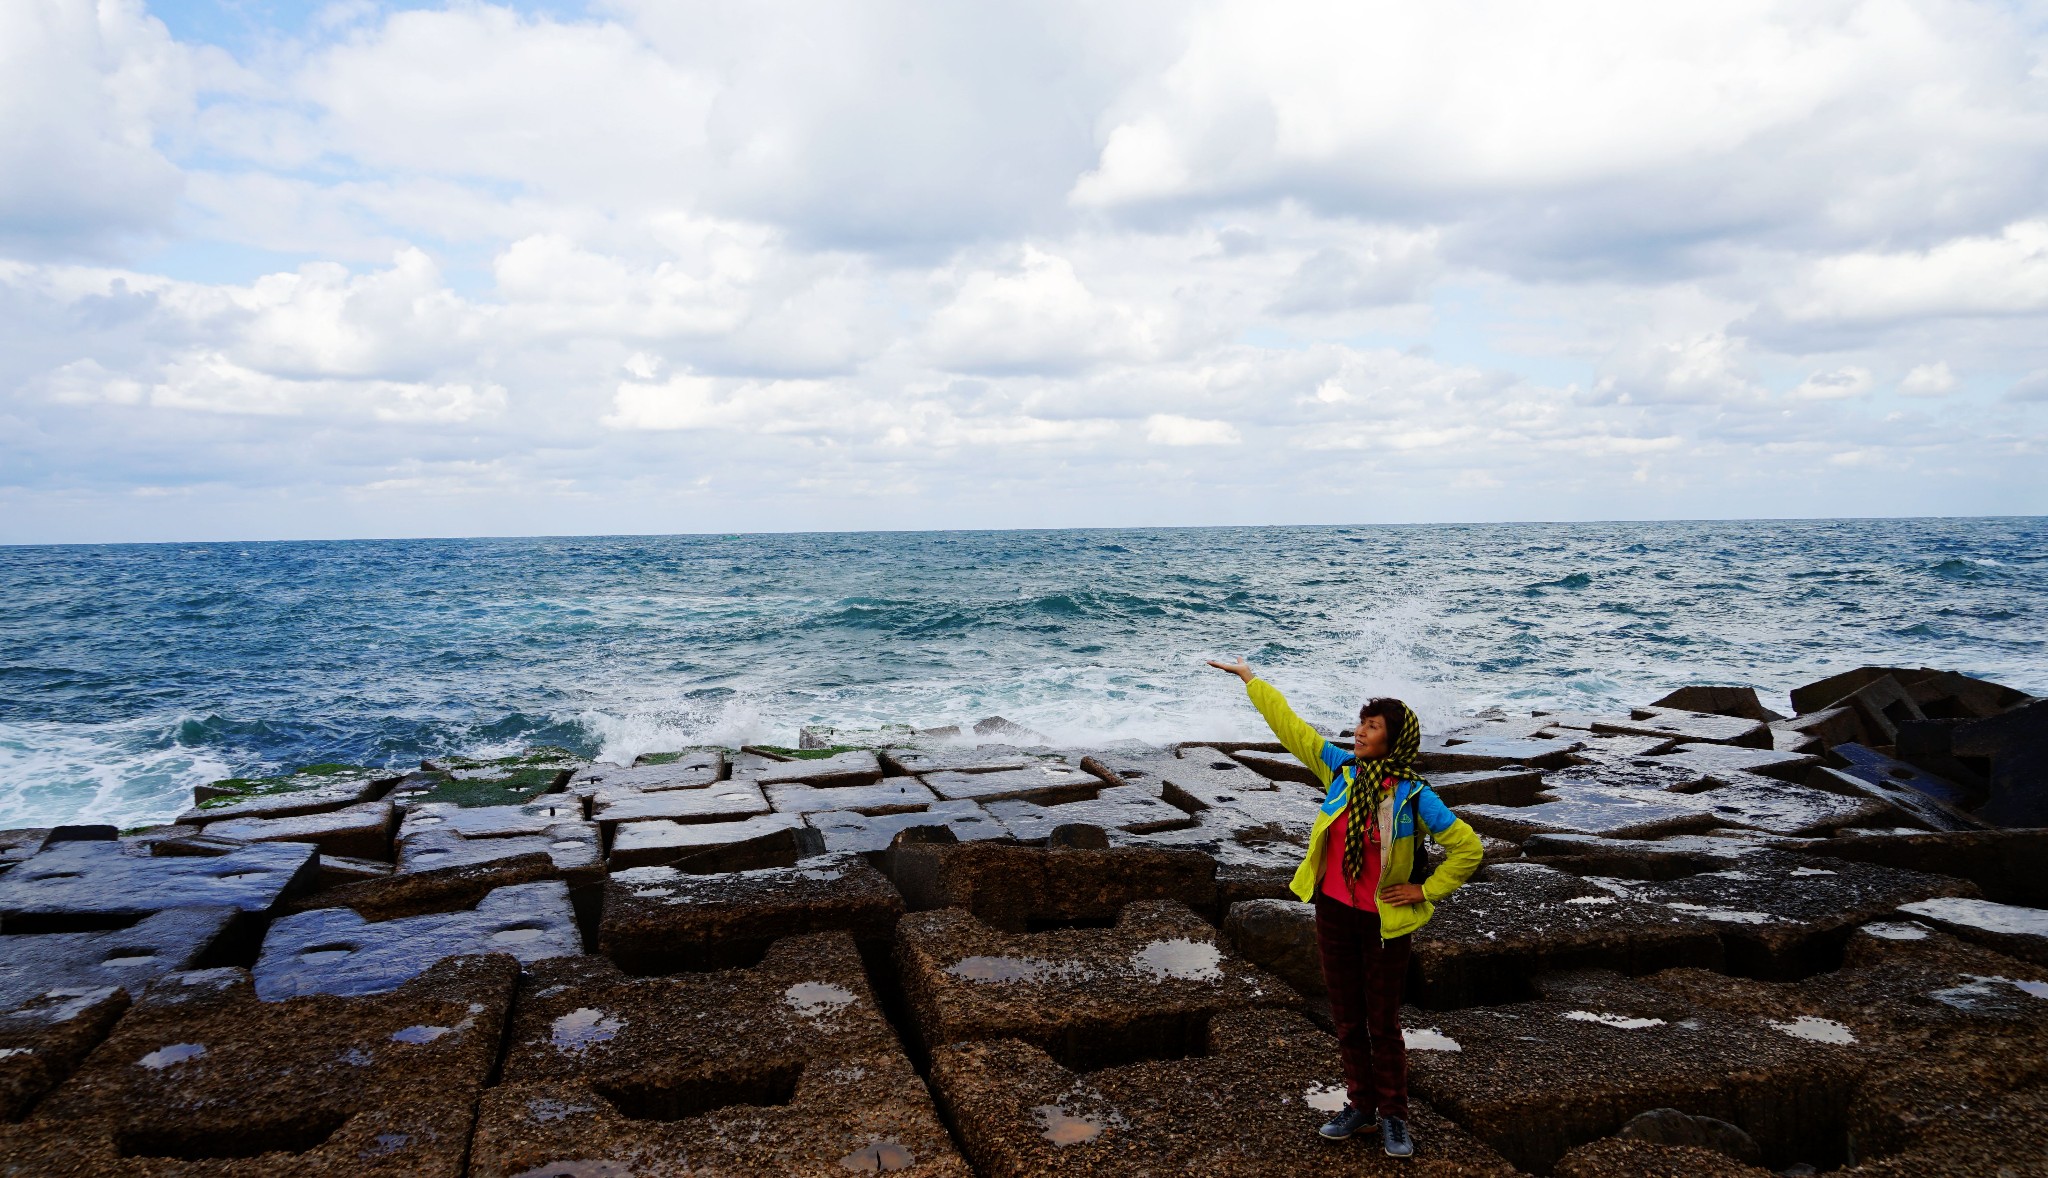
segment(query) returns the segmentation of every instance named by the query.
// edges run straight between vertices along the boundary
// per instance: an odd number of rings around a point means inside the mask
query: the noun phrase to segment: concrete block
[[[824,758],[795,760],[762,766],[752,779],[764,787],[783,784],[799,784],[821,789],[869,784],[880,780],[883,775],[881,763],[875,751],[855,750]]]
[[[18,863],[30,858],[43,848],[49,833],[49,828],[14,828],[0,831],[0,873],[5,871]]]
[[[978,804],[968,801],[935,801],[922,810],[872,815],[851,811],[810,812],[803,815],[804,821],[822,837],[825,851],[832,853],[849,852],[878,853],[886,850],[901,831],[923,827],[944,826],[961,842],[1010,837],[1004,826]]]
[[[275,819],[323,812],[382,798],[404,775],[387,770],[337,765],[320,765],[283,775],[252,779],[225,779],[196,789],[195,806],[179,815],[177,823],[191,825],[246,818]]]
[[[1899,913],[1928,922],[1956,936],[1988,947],[2000,953],[2039,965],[2048,966],[2048,909],[2002,904],[1987,900],[1950,896],[1929,899],[1901,905]]]
[[[1959,725],[1951,737],[1951,748],[1957,756],[1987,758],[1990,763],[1990,797],[1976,813],[1985,822],[2004,827],[2048,827],[2048,701],[2035,701],[1993,717]]]
[[[1832,968],[1839,962],[1843,944],[1856,926],[1891,915],[1900,905],[1941,896],[1974,896],[1977,888],[1966,881],[1841,860],[1816,861],[1781,855],[1760,854],[1746,858],[1735,866],[1669,881],[1639,881],[1588,877],[1620,898],[1664,906],[1675,913],[1711,923],[1721,934],[1728,971],[1755,977],[1791,980]]]
[[[127,927],[92,931],[11,935],[0,941],[7,953],[0,960],[0,1009],[12,1009],[52,990],[86,991],[115,987],[138,996],[148,983],[168,972],[193,968],[228,931],[238,912],[231,908],[192,908],[159,910]]]
[[[1583,743],[1579,739],[1491,736],[1470,728],[1463,732],[1432,736],[1425,734],[1417,762],[1426,774],[1503,768],[1511,766],[1561,768],[1571,763],[1571,753]]]
[[[1315,932],[1315,905],[1291,899],[1263,898],[1231,903],[1221,930],[1239,955],[1284,981],[1297,992],[1308,997],[1323,997],[1326,993]]]
[[[1890,808],[1892,819],[1932,831],[1963,831],[1984,829],[1986,824],[1975,816],[1946,805],[1906,783],[1888,777],[1875,781],[1826,766],[1816,766],[1809,771],[1807,783],[1814,788],[1878,802]]]
[[[692,871],[717,872],[790,865],[803,856],[823,848],[800,815],[763,814],[731,821],[697,821],[652,820],[620,823],[613,835],[608,865],[614,871],[641,866],[678,865]]]
[[[1321,790],[1321,784],[1313,770],[1285,752],[1272,752],[1254,749],[1236,749],[1227,754],[1269,781],[1290,782]],[[1182,749],[1183,756],[1190,750]]]
[[[1316,1137],[1314,1127],[1342,1105],[1342,1081],[1334,1041],[1294,1012],[1252,1008],[1221,1013],[1210,1020],[1202,1050],[1186,1058],[1144,1061],[1087,1073],[1075,1072],[1032,1043],[1014,1039],[961,1043],[934,1051],[931,1084],[967,1155],[981,1174],[1006,1178],[1046,1175],[1231,1175],[1235,1178],[1292,1178],[1299,1175],[1408,1175],[1414,1178],[1506,1178],[1516,1172],[1504,1160],[1420,1100],[1412,1102],[1410,1118],[1418,1149],[1413,1159],[1391,1160],[1359,1141],[1336,1147]]]
[[[496,889],[567,877],[576,887],[578,874],[558,867],[548,853],[532,851],[495,859],[390,874],[382,877],[340,884],[297,897],[280,906],[280,912],[300,912],[345,906],[371,921],[382,921],[473,907]]]
[[[1026,842],[1046,839],[1055,827],[1079,823],[1135,833],[1148,833],[1194,826],[1196,821],[1189,813],[1161,799],[1145,786],[1114,786],[1103,788],[1095,798],[1048,805],[1014,799],[989,801],[985,808],[989,816],[1000,822],[1009,836]]]
[[[971,773],[939,772],[926,775],[924,781],[939,797],[949,800],[968,800],[983,803],[1004,799],[1018,799],[1046,803],[1053,803],[1090,797],[1102,787],[1103,781],[1077,767],[1056,761],[1043,761],[1021,769]]]
[[[1467,804],[1486,804],[1515,807],[1537,804],[1545,771],[1529,767],[1509,766],[1502,768],[1434,774],[1429,777],[1429,785],[1443,802],[1455,810]]]
[[[685,1159],[693,1175],[828,1174],[864,1170],[904,1170],[953,1178],[969,1178],[924,1088],[870,992],[856,945],[846,933],[823,933],[778,941],[755,967],[661,978],[628,978],[600,958],[567,960],[536,965],[522,995],[500,1086],[485,1095],[469,1172],[478,1178],[549,1174],[622,1174]]]
[[[1794,784],[1773,778],[1738,771],[1721,773],[1703,783],[1705,788],[1692,795],[1717,824],[1788,836],[1819,836],[1847,827],[1884,821],[1895,811],[1875,799],[1850,796]]]
[[[1199,912],[1215,911],[1217,862],[1205,852],[1137,846],[1094,849],[1018,846],[988,842],[957,844],[908,843],[900,840],[885,856],[885,868],[912,912],[959,906],[995,928],[1015,932],[1079,923],[1100,924],[1115,920],[1127,903],[1171,898]]]
[[[584,798],[602,790],[630,790],[644,792],[658,792],[675,789],[699,789],[708,787],[726,779],[728,763],[722,750],[699,750],[686,754],[676,754],[673,759],[650,760],[643,758],[630,767],[598,762],[587,765],[574,772],[564,791]]]
[[[2037,908],[2048,908],[2048,875],[2040,867],[2048,858],[2048,829],[2023,829],[1929,833],[1920,832],[1814,840],[1787,849],[1803,855],[1840,858],[1923,873],[1968,880],[1976,884],[1988,900]]]
[[[390,859],[393,833],[397,825],[395,811],[389,801],[375,800],[316,813],[270,818],[248,817],[206,822],[202,828],[206,835],[248,842],[283,842],[310,843],[325,854],[368,859]]]
[[[1290,987],[1225,949],[1212,926],[1177,901],[1145,901],[1126,906],[1112,928],[1065,929],[1033,934],[1005,933],[956,908],[907,915],[897,926],[895,961],[916,1030],[926,1048],[978,1039],[1020,1038],[1035,1043],[1072,1070],[1087,1071],[1144,1058],[1177,1058],[1201,1050],[1210,1017],[1221,1011],[1256,1006],[1297,1007],[1301,999]]]
[[[323,996],[264,1003],[239,969],[173,974],[155,983],[69,1082],[44,1101],[24,1125],[0,1126],[0,1153],[26,1175],[234,1175],[238,1178],[337,1178],[361,1176],[452,1178],[462,1175],[477,1097],[496,1061],[518,966],[510,957],[450,960],[392,993],[347,999]]]
[[[400,840],[432,830],[450,831],[466,838],[493,838],[540,835],[561,823],[582,821],[587,815],[583,798],[565,794],[551,794],[522,805],[464,807],[446,803],[426,803],[410,806],[405,813],[399,832]]]
[[[770,807],[761,787],[751,782],[729,781],[699,789],[681,789],[644,792],[628,789],[600,791],[592,797],[592,817],[608,833],[614,832],[618,824],[658,820],[681,824],[729,822],[736,819],[768,814]]]
[[[587,822],[563,821],[529,834],[470,837],[454,826],[426,827],[400,840],[396,868],[399,873],[415,873],[465,866],[480,866],[531,854],[545,855],[556,869],[555,876],[575,888],[598,884],[604,875],[604,858],[598,826]]]
[[[887,777],[871,784],[823,789],[804,784],[784,784],[767,787],[766,794],[771,807],[776,813],[799,814],[827,811],[853,812],[874,816],[922,810],[940,799],[916,777]]]
[[[599,941],[599,950],[631,974],[654,974],[752,965],[777,939],[838,930],[877,947],[887,944],[905,905],[890,881],[858,855],[815,856],[789,868],[774,868],[719,875],[695,875],[669,868],[645,867],[614,872],[608,881]]]
[[[581,953],[581,942],[566,885],[554,880],[498,889],[485,896],[473,910],[445,912],[372,923],[346,908],[314,909],[273,922],[252,973],[257,994],[267,1002],[316,994],[351,996],[389,992],[423,974],[445,958],[505,952],[525,963]]]
[[[71,931],[106,927],[110,919],[139,917],[173,908],[230,908],[253,913],[269,912],[290,896],[311,888],[317,876],[315,847],[298,843],[257,843],[217,856],[150,856],[145,848],[129,848],[116,841],[54,844],[0,876],[0,928],[9,931]]]
[[[1438,1010],[1531,998],[1529,980],[1542,972],[1599,967],[1634,976],[1676,966],[1719,967],[1723,950],[1716,928],[1710,922],[1660,906],[1628,900],[1551,867],[1508,862],[1491,868],[1484,880],[1474,880],[1436,906],[1432,921],[1414,935],[1411,1002]]]
[[[1519,807],[1478,804],[1462,806],[1458,814],[1480,833],[1520,843],[1536,833],[1579,833],[1614,838],[1647,838],[1705,830],[1715,824],[1713,817],[1689,795],[1649,790],[1609,789],[1580,786],[1552,789],[1546,778],[1545,802]]]
[[[1776,1172],[1743,1162],[1718,1150],[1696,1145],[1676,1145],[1619,1137],[1607,1137],[1568,1151],[1551,1171],[1553,1178],[1748,1178],[1777,1178]]]
[[[976,773],[981,772],[1012,771],[1029,767],[1039,759],[1029,754],[1010,748],[960,746],[929,749],[888,748],[880,754],[890,773],[900,775],[919,775],[942,772]]]
[[[1890,677],[1903,686],[1940,673],[1930,668],[1861,667],[1792,689],[1790,697],[1796,713],[1803,715],[1836,706],[1841,700],[1879,679]]]
[[[570,778],[588,763],[563,749],[538,746],[515,756],[485,759],[457,756],[439,757],[423,762],[421,771],[406,776],[391,790],[390,799],[403,810],[419,804],[450,803],[461,806],[497,806],[526,804],[545,794],[562,792]]]
[[[59,986],[0,1000],[0,1123],[20,1119],[39,1100],[65,1080],[94,1047],[103,1040],[132,1001],[128,990],[116,984],[93,987]],[[15,1161],[5,1151],[5,1136],[0,1136],[0,1165]]]
[[[1426,1020],[1438,1041],[1455,1044],[1456,1050],[1411,1051],[1411,1089],[1520,1167],[1545,1173],[1572,1149],[1612,1134],[1644,1110],[1668,1107],[1729,1122],[1746,1130],[1775,1165],[1809,1159],[1839,1164],[1843,1118],[1857,1075],[1853,1048],[1781,1034],[1755,1020],[1704,1010],[1691,1010],[1640,985],[1616,978],[1612,984],[1587,988],[1573,1001],[1542,1001],[1428,1014]]]
[[[1687,686],[1676,689],[1652,703],[1653,707],[1734,717],[1767,723],[1785,718],[1763,706],[1753,687],[1706,686]]]
[[[1652,707],[1633,709],[1629,717],[1594,720],[1591,731],[1670,737],[1688,743],[1708,743],[1731,744],[1763,749],[1772,748],[1771,732],[1763,722],[1743,718],[1684,711],[1666,708]]]
[[[1678,765],[1708,777],[1731,773],[1751,773],[1795,783],[1803,781],[1810,766],[1820,763],[1819,755],[1723,744],[1683,743],[1654,758],[1658,761]]]

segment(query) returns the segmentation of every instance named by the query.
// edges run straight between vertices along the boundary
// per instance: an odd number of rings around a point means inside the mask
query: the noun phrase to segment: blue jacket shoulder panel
[[[1322,762],[1335,776],[1344,764],[1351,759],[1353,753],[1334,742],[1325,740],[1321,754]]]
[[[1444,805],[1432,789],[1424,785],[1420,790],[1419,807],[1424,823],[1432,833],[1439,833],[1447,829],[1458,820],[1454,812]]]

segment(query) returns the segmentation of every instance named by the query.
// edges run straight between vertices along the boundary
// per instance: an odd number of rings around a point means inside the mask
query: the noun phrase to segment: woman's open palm
[[[1248,683],[1255,677],[1249,663],[1245,660],[1240,658],[1230,662],[1214,660],[1209,660],[1207,665],[1233,674]]]

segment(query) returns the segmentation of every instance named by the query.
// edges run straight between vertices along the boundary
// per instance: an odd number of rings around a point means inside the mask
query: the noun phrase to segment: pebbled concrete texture
[[[112,985],[90,987],[55,985],[35,993],[0,1000],[0,1122],[19,1119],[41,1098],[68,1077],[81,1060],[102,1041],[132,1002],[129,989]],[[0,1166],[7,1160],[0,1154]]]
[[[843,931],[778,940],[755,967],[657,978],[631,978],[598,958],[542,963],[524,983],[504,1065],[503,1084],[484,1099],[470,1173],[492,1177],[541,1173],[658,1173],[686,1159],[691,1175],[820,1174],[887,1168],[939,1175],[969,1175],[872,993],[853,937]]]
[[[1943,897],[1903,904],[1898,908],[1902,915],[1925,921],[1964,939],[1984,945],[2005,954],[2039,965],[2048,966],[2048,910],[1996,903],[1988,900],[1959,897]]]
[[[1115,920],[1126,904],[1139,900],[1172,899],[1201,912],[1213,911],[1216,903],[1216,861],[1200,851],[1143,846],[1090,849],[1017,846],[987,842],[962,844],[898,842],[885,856],[885,867],[912,911],[961,906],[994,928],[1024,932],[1035,924]]]
[[[652,974],[747,965],[758,959],[771,943],[787,937],[825,931],[844,931],[867,943],[886,946],[905,907],[892,882],[859,855],[841,854],[812,857],[788,868],[770,868],[713,876],[695,875],[671,868],[655,867],[615,871],[607,883],[598,948],[630,973]]]
[[[1207,922],[1176,901],[1146,901],[1127,905],[1112,929],[1068,929],[1032,934],[1003,933],[957,908],[911,914],[898,923],[895,961],[916,1031],[927,1048],[976,1039],[1017,1038],[1033,1042],[1070,1067],[1084,1071],[1133,1058],[1178,1057],[1200,1049],[1211,1017],[1221,1011],[1253,1006],[1298,1007],[1302,999],[1284,983],[1235,954]]]
[[[299,843],[255,843],[212,856],[153,856],[146,847],[111,840],[53,843],[0,877],[0,931],[65,930],[78,922],[124,916],[137,917],[173,908],[224,907],[255,913],[268,912],[289,896],[310,888],[317,874],[315,847]]]
[[[1187,812],[1163,800],[1141,786],[1104,787],[1094,798],[1046,805],[1018,799],[997,800],[985,803],[985,811],[1001,823],[1009,837],[1022,841],[1036,841],[1046,839],[1056,827],[1078,823],[1134,833],[1146,833],[1194,826],[1197,820]]]
[[[930,1082],[968,1157],[984,1176],[1226,1174],[1254,1178],[1323,1174],[1432,1178],[1504,1178],[1517,1172],[1494,1151],[1420,1101],[1410,1102],[1417,1155],[1391,1160],[1369,1141],[1335,1144],[1318,1139],[1312,1130],[1335,1110],[1330,1097],[1343,1086],[1334,1040],[1292,1012],[1258,1009],[1220,1013],[1210,1022],[1201,1052],[1187,1058],[1143,1061],[1091,1072],[1073,1072],[1035,1045],[1013,1038],[943,1046],[933,1053]]]
[[[612,834],[608,865],[612,871],[641,867],[679,864],[701,873],[708,873],[790,865],[812,849],[812,832],[799,815],[760,813],[725,821],[684,821],[657,819],[619,823]]]
[[[257,996],[269,1001],[319,994],[350,996],[388,992],[423,974],[437,962],[452,956],[503,953],[525,963],[580,954],[582,947],[566,883],[547,881],[497,889],[487,894],[474,909],[371,922],[345,907],[318,909],[282,918],[271,926],[252,972]]]
[[[1554,1178],[1775,1178],[1776,1172],[1743,1162],[1718,1151],[1697,1146],[1664,1144],[1618,1138],[1605,1138],[1576,1148],[1564,1155],[1551,1172]]]
[[[509,955],[448,959],[395,992],[366,997],[317,997],[261,1002],[244,971],[228,969],[171,974],[155,983],[68,1081],[21,1124],[0,1126],[0,1154],[26,1175],[234,1175],[238,1178],[359,1175],[460,1176],[478,1097],[496,1059],[518,969]]]

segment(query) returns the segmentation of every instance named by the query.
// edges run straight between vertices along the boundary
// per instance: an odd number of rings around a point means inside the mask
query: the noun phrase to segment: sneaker
[[[1414,1151],[1414,1145],[1404,1118],[1389,1116],[1380,1120],[1380,1127],[1384,1151],[1390,1157],[1410,1157]]]
[[[1331,1140],[1345,1140],[1361,1129],[1372,1129],[1376,1120],[1374,1112],[1361,1109],[1348,1102],[1342,1110],[1318,1129],[1319,1136]]]

